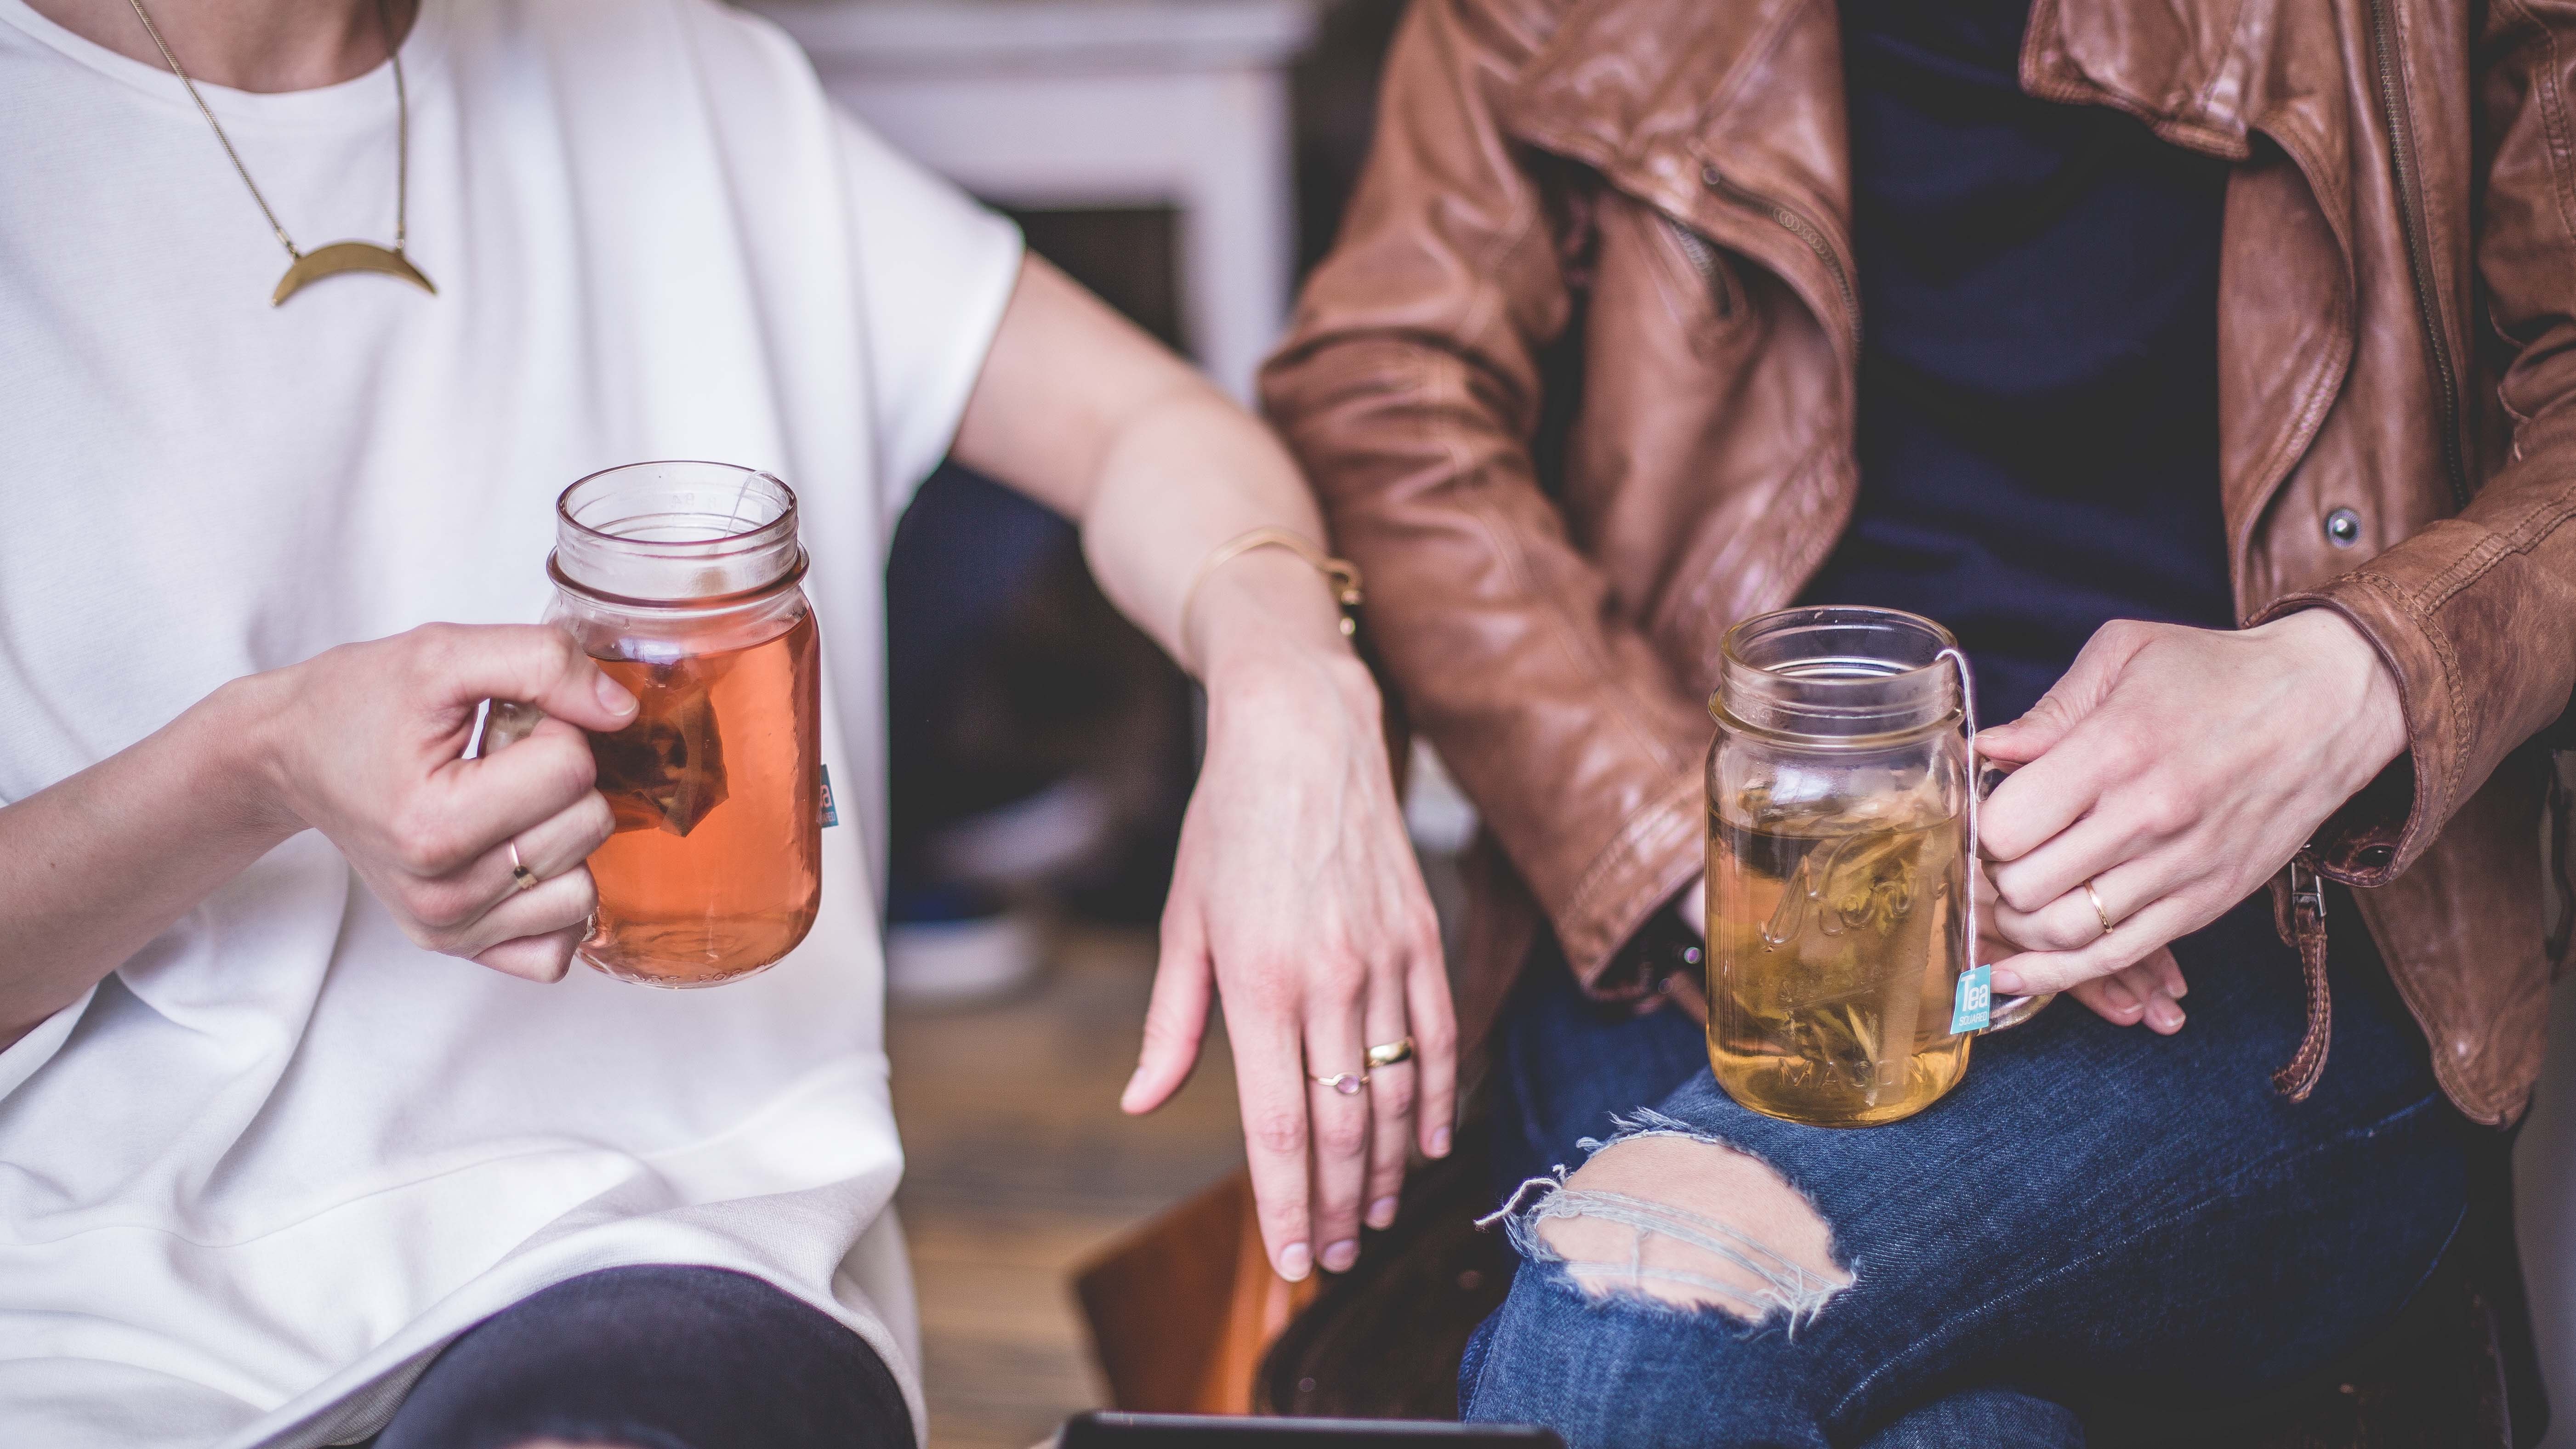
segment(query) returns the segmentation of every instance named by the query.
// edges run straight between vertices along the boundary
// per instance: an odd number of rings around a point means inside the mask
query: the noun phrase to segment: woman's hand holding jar
[[[1982,821],[1982,851],[2000,899],[1990,925],[2020,952],[1995,963],[1996,992],[2100,991],[2087,984],[2122,979],[2133,996],[2140,965],[2155,970],[2168,942],[2208,924],[2275,874],[2332,813],[2381,773],[2406,748],[2407,728],[2396,682],[2366,638],[2339,614],[2318,608],[2238,632],[2119,621],[2094,635],[2068,673],[2026,717],[1980,735],[1981,755],[2022,766],[1988,799]]]
[[[262,757],[285,833],[310,826],[330,838],[415,944],[535,982],[562,978],[598,897],[585,861],[611,834],[610,806],[593,786],[594,760],[584,729],[612,732],[633,719],[637,701],[553,627],[428,625],[385,639],[335,648],[297,665],[243,680],[238,687],[265,696]],[[462,759],[481,701],[492,698],[530,701],[547,716],[518,747],[482,758]]]
[[[634,717],[636,703],[556,628],[430,625],[389,638],[331,649],[304,662],[227,682],[146,738],[0,812],[0,858],[38,861],[38,869],[0,872],[0,909],[12,949],[0,955],[0,1048],[70,1003],[213,891],[292,836],[310,827],[328,836],[415,943],[530,980],[562,977],[596,897],[583,861],[609,833],[608,805],[592,786],[592,758],[581,729],[615,730]],[[521,747],[491,759],[462,759],[479,703],[493,696],[531,700],[552,716]]]

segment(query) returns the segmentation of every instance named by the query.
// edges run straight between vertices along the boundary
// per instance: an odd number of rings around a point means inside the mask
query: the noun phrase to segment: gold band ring
[[[1411,1060],[1415,1053],[1414,1039],[1408,1035],[1396,1042],[1370,1047],[1366,1055],[1367,1066],[1372,1071],[1385,1068]]]
[[[2088,878],[2083,883],[2083,889],[2097,915],[2103,935],[2107,936],[2115,931],[2116,924],[2107,909],[2093,881]]]
[[[512,869],[512,879],[516,890],[523,892],[534,888],[540,883],[538,877],[524,865],[514,838],[507,843],[507,851]]]
[[[1366,1072],[1355,1073],[1345,1072],[1326,1077],[1310,1075],[1310,1081],[1344,1095],[1354,1095],[1370,1080],[1370,1074]]]

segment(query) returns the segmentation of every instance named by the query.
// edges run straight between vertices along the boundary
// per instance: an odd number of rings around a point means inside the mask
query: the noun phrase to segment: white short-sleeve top
[[[799,489],[824,656],[825,752],[843,823],[824,832],[824,905],[809,940],[769,973],[711,991],[655,992],[577,968],[561,985],[536,986],[414,948],[321,836],[288,841],[0,1058],[0,1442],[59,1449],[326,1444],[364,1437],[434,1350],[469,1324],[556,1280],[621,1262],[705,1263],[753,1272],[850,1323],[890,1362],[922,1421],[909,1283],[887,1205],[901,1167],[881,1047],[882,563],[894,516],[946,448],[1018,270],[1018,235],[830,108],[802,54],[769,26],[705,0],[429,0],[403,51],[410,92],[409,251],[439,294],[370,274],[331,278],[272,308],[286,258],[179,82],[0,0],[0,804],[22,799],[144,737],[226,680],[429,621],[533,622],[546,606],[552,499],[575,477],[630,460],[703,457],[771,469]],[[389,68],[322,90],[267,95],[200,87],[298,244],[392,239],[396,106]]]

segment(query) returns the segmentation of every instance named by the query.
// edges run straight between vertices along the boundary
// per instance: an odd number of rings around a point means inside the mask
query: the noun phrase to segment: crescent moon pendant
[[[398,251],[363,241],[341,241],[304,254],[291,265],[273,292],[272,306],[280,305],[308,284],[332,276],[352,272],[376,272],[410,282],[431,295],[436,295],[435,286]]]

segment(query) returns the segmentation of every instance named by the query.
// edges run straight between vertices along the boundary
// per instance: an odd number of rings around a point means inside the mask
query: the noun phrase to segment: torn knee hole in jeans
[[[1590,1159],[1577,1171],[1529,1180],[1479,1226],[1504,1222],[1518,1251],[1533,1262],[1557,1265],[1589,1295],[1644,1297],[1685,1309],[1713,1308],[1757,1327],[1777,1316],[1792,1335],[1853,1283],[1853,1274],[1835,1258],[1831,1230],[1813,1204],[1762,1160],[1656,1113],[1620,1121],[1621,1132],[1608,1142],[1584,1141]]]

